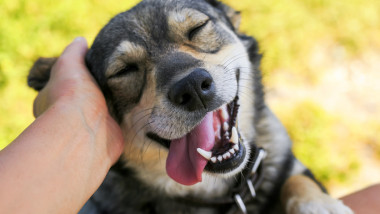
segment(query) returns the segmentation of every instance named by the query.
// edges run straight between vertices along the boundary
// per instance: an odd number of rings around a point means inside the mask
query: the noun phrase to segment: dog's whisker
[[[224,78],[223,83],[230,83],[228,82],[232,81],[237,79],[234,77],[230,77],[232,78],[225,79]],[[240,78],[239,81],[245,81],[249,82],[253,80],[254,79],[248,78],[250,79],[244,78]]]
[[[222,66],[226,67],[224,68],[228,67],[229,64],[238,59],[243,57],[248,56],[248,54],[243,52],[238,54],[237,54],[233,56],[226,61],[222,63]],[[228,63],[227,65],[225,64]]]
[[[149,147],[152,143],[152,141],[149,141],[147,146],[146,144],[146,138],[144,138],[144,142],[142,148],[142,157],[144,157],[144,153],[146,153],[148,151]]]
[[[145,167],[144,157],[143,152],[146,142],[146,138],[144,138],[142,146],[139,148],[139,151],[140,161],[143,165],[141,166]]]
[[[134,129],[138,124],[138,123],[143,121],[141,120],[145,117],[149,116],[150,114],[151,113],[147,114],[141,117],[140,118],[139,120],[134,122],[130,127],[127,127],[128,130],[126,135],[129,136],[127,135],[133,134],[133,133],[135,129]],[[132,144],[134,140],[138,133],[139,132],[136,132],[131,140],[131,142]],[[129,151],[129,155],[131,151],[132,152],[130,149]],[[143,128],[145,126],[144,124]]]
[[[234,58],[236,59],[231,60],[228,64],[222,66],[225,68],[225,69],[229,67],[228,66],[237,61],[246,56],[243,56],[245,55]]]
[[[224,56],[222,60],[220,62],[221,66],[222,65],[230,60],[232,58],[228,55],[226,56]],[[228,61],[225,61],[226,60]]]
[[[255,75],[250,72],[244,72],[243,69],[247,69],[249,68],[239,67],[236,67],[232,68],[224,70],[224,74],[226,74],[232,71],[233,72],[237,71],[238,69],[240,73],[240,76],[245,75],[243,76],[248,76],[253,77],[253,75]]]
[[[139,119],[135,121],[134,122],[131,126],[131,128],[135,127],[138,123],[143,121],[144,118],[150,116],[151,114],[152,113],[148,113],[140,117],[139,118]]]
[[[140,132],[145,128],[151,124],[153,123],[151,122],[147,122],[149,123],[145,123],[143,126],[138,129],[138,132],[137,130],[131,141],[133,142],[135,138],[139,133]]]
[[[152,110],[155,108],[153,107],[151,108],[147,108],[142,110],[138,112],[132,116],[133,120],[136,121],[135,118],[142,113],[147,111]]]
[[[142,116],[136,120],[134,120],[134,123],[130,126],[132,127],[136,126],[135,125],[146,117],[150,115],[151,115],[151,111],[150,113],[148,113]],[[156,109],[160,109],[161,108],[154,106],[156,107],[146,109],[137,113],[136,115],[149,110],[152,110],[152,112]]]
[[[251,102],[256,100],[254,98],[254,97],[249,94],[245,93],[246,92],[241,92],[240,94],[242,98],[243,99],[244,99]]]
[[[230,55],[225,56],[221,62],[222,65],[224,65],[230,61],[235,59],[234,58],[242,56],[247,55],[247,53],[241,52],[238,53],[232,56],[228,56]]]
[[[236,67],[232,67],[227,69],[226,67],[224,70],[227,71],[239,69],[243,69],[241,70],[246,69],[250,71],[252,71],[250,69],[252,68],[250,67],[242,66],[238,66]]]

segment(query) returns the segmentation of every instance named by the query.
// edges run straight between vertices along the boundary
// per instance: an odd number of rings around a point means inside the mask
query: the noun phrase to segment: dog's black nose
[[[208,109],[215,95],[215,86],[213,80],[211,76],[206,70],[198,68],[188,75],[173,85],[170,89],[168,95],[169,99],[172,103],[185,109],[189,111],[193,111],[201,109]]]

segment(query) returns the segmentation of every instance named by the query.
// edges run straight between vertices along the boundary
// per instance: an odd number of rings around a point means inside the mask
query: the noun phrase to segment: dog
[[[285,129],[265,103],[260,68],[260,57],[257,40],[238,31],[240,20],[239,12],[216,0],[144,0],[133,8],[114,17],[100,32],[86,55],[86,63],[105,96],[109,110],[122,129],[126,145],[124,153],[118,162],[112,167],[103,183],[79,213],[258,213],[289,213],[293,214],[308,213],[325,213],[348,214],[354,213],[340,201],[330,197],[308,169],[295,158],[291,150],[291,141]],[[28,76],[28,85],[37,90],[42,89],[48,80],[51,68],[56,58],[40,58],[34,65]]]

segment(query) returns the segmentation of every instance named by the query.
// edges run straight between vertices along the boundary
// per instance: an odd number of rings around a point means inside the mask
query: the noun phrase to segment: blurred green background
[[[380,132],[380,83],[380,0],[282,0],[244,0],[234,1],[224,0],[227,4],[242,12],[241,32],[257,37],[263,57],[262,67],[268,103],[287,128],[295,144],[294,151],[299,159],[314,171],[316,175],[330,190],[334,196],[338,196],[376,182],[380,182],[380,137],[376,134]],[[81,1],[68,0],[64,1],[40,0],[31,1],[19,0],[0,0],[0,94],[1,98],[0,113],[0,149],[3,148],[34,120],[32,113],[32,102],[37,93],[26,86],[26,78],[29,68],[39,56],[56,56],[77,36],[84,36],[91,44],[98,31],[116,14],[127,9],[136,4],[138,0],[114,1],[87,0]]]

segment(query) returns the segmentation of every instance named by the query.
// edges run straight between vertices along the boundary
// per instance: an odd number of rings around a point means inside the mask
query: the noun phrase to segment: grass
[[[231,6],[242,12],[242,31],[257,38],[264,56],[262,66],[265,84],[273,88],[273,76],[278,72],[288,73],[296,77],[294,84],[301,82],[318,86],[320,74],[324,70],[319,64],[312,64],[313,52],[321,43],[340,47],[346,53],[343,57],[352,59],[368,50],[380,47],[380,12],[380,0],[353,0],[341,1],[319,0],[286,0],[282,1],[270,0],[246,0],[232,1],[224,0]],[[72,0],[62,1],[37,0],[33,1],[19,0],[0,0],[2,19],[0,19],[0,94],[2,101],[0,108],[0,149],[3,148],[34,120],[32,113],[32,102],[37,93],[26,87],[26,76],[34,60],[41,56],[57,56],[71,40],[77,36],[84,36],[91,43],[99,30],[114,15],[129,8],[139,1],[134,0],[124,1],[106,1],[92,0],[76,1]],[[375,135],[355,125],[354,121],[345,121],[343,127],[349,131],[349,136],[340,132],[342,117],[330,114],[317,103],[308,100],[293,104],[286,108],[277,108],[276,112],[284,123],[296,145],[294,151],[299,158],[315,171],[318,178],[327,183],[332,181],[342,183],[346,182],[357,173],[361,165],[357,156],[348,154],[354,149],[346,145],[368,144],[380,153],[380,144]],[[380,131],[380,123],[375,120],[365,122],[368,126]],[[335,154],[347,154],[344,158]],[[333,147],[330,142],[335,142]]]
[[[29,1],[20,0],[12,1],[0,0],[0,13],[5,17],[0,20],[0,95],[2,98],[2,105],[0,105],[0,149],[4,147],[22,132],[34,119],[32,113],[32,104],[36,93],[27,87],[26,82],[26,78],[29,69],[37,58],[41,56],[57,56],[61,53],[65,46],[71,42],[76,36],[84,36],[91,43],[99,30],[116,14],[134,5],[138,1],[107,1],[107,3],[102,1],[61,1],[57,2],[45,0]]]
[[[318,0],[296,0],[274,1],[276,0],[260,1],[243,0],[241,1],[231,1],[231,5],[238,9],[242,12],[243,18],[241,30],[256,37],[260,42],[264,57],[262,67],[265,72],[272,72],[281,69],[301,75],[308,81],[315,81],[318,77],[318,69],[313,69],[309,68],[309,61],[308,57],[314,48],[321,42],[330,42],[343,47],[347,52],[350,57],[354,57],[364,51],[374,46],[380,47],[380,40],[378,36],[380,33],[379,23],[380,17],[380,3],[375,0],[370,0],[364,1],[358,0],[340,1]]]
[[[290,136],[294,142],[294,152],[306,166],[310,166],[320,181],[326,183],[332,180],[340,182],[344,182],[348,180],[351,174],[355,174],[360,166],[360,161],[353,151],[356,144],[344,144],[344,142],[335,142],[336,139],[345,140],[345,133],[341,134],[341,124],[342,118],[330,114],[317,104],[308,100],[296,104],[290,109],[283,110],[286,114],[279,114],[288,130]]]

